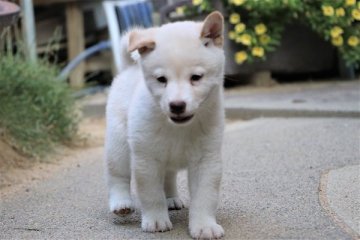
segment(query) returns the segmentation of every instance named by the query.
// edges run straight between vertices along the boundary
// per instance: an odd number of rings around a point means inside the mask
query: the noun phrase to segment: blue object
[[[152,7],[151,3],[147,2],[139,2],[141,3],[136,3],[131,5],[119,6],[117,6],[115,10],[116,12],[121,31],[124,32],[128,30],[130,28],[134,26],[139,26],[147,28],[153,26],[151,14],[152,12]]]
[[[84,60],[88,58],[98,52],[107,49],[111,49],[111,44],[109,40],[105,41],[103,41],[96,44],[86,49],[67,64],[65,68],[61,70],[61,71],[58,77],[56,78],[59,80],[66,80],[72,70],[79,64]]]
[[[152,19],[152,7],[151,3],[147,1],[132,3],[122,5],[120,4],[114,8],[117,16],[119,27],[122,33],[134,26],[138,26],[147,28],[153,26]],[[111,44],[110,40],[106,40],[96,44],[88,48],[81,53],[69,62],[64,69],[60,72],[60,74],[57,78],[58,80],[65,81],[73,69],[74,69],[83,61],[96,53],[107,49],[111,49]]]

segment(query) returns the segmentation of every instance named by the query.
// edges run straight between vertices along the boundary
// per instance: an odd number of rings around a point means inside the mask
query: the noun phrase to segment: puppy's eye
[[[204,75],[199,75],[195,74],[191,76],[191,81],[195,82],[200,80],[203,76]]]
[[[163,76],[159,77],[157,79],[158,82],[166,84],[167,82],[167,78]]]

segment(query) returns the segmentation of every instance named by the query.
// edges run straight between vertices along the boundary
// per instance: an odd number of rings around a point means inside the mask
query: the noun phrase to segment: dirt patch
[[[21,155],[16,149],[9,144],[3,139],[0,138],[0,169],[3,169],[11,167],[17,167],[17,168],[21,167],[25,167],[29,164],[27,160],[26,156]]]
[[[11,170],[16,169],[27,169],[32,166],[32,164],[29,160],[29,159],[22,155],[18,152],[9,144],[3,139],[0,139],[0,189],[3,187],[11,185],[12,182],[16,182],[14,177],[13,179],[12,177]]]
[[[44,159],[40,160],[32,159],[22,155],[6,142],[0,138],[0,189],[2,193],[10,190],[10,188],[14,188],[14,186],[24,184],[31,181],[42,180],[52,175],[59,165],[67,164],[65,161],[71,162],[71,156],[74,156],[85,149],[102,146],[104,141],[105,121],[103,118],[85,118],[80,124],[80,133],[78,139],[77,138],[72,146],[59,146],[55,149],[54,153],[50,154]]]
[[[80,133],[84,141],[84,147],[96,147],[100,146],[104,144],[105,130],[105,119],[103,118],[85,118],[81,123],[79,127]]]

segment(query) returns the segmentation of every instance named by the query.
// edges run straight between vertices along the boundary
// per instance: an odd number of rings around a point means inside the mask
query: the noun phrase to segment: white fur
[[[189,230],[192,238],[221,238],[225,231],[216,222],[215,216],[222,171],[221,160],[221,148],[224,125],[223,94],[222,84],[223,80],[224,55],[221,46],[216,45],[214,40],[199,37],[205,24],[190,22],[181,22],[164,25],[159,28],[153,28],[150,33],[140,29],[132,30],[147,35],[155,44],[155,48],[142,53],[138,62],[132,62],[127,51],[121,53],[124,61],[121,73],[114,81],[109,96],[107,107],[106,160],[110,210],[118,214],[130,212],[134,207],[130,192],[130,180],[133,173],[142,213],[142,230],[151,232],[171,230],[172,226],[167,209],[179,209],[185,207],[178,196],[176,185],[177,170],[187,168],[191,201],[189,212]],[[186,105],[185,115],[195,115],[188,123],[175,124],[170,118],[172,114],[168,104],[173,101],[184,101]],[[199,82],[190,82],[191,74],[204,75]],[[129,42],[129,33],[122,38],[123,49],[127,49]],[[166,76],[168,80],[166,86],[155,79],[161,76]],[[209,42],[209,46],[204,46],[205,41]]]

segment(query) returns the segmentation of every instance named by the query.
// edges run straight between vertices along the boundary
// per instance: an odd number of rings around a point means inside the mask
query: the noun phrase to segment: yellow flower
[[[350,36],[348,39],[347,43],[349,43],[347,44],[353,47],[356,47],[359,43],[359,38],[355,36]]]
[[[353,18],[360,21],[360,10],[356,9],[354,9],[353,8],[352,13]]]
[[[342,46],[343,44],[343,38],[341,36],[337,36],[339,37],[332,38],[332,44],[335,46]]]
[[[259,39],[262,44],[265,45],[269,43],[271,39],[268,35],[264,34],[265,35],[261,35]]]
[[[324,5],[326,6],[322,6],[323,15],[328,16],[333,16],[334,14],[334,10],[332,6],[328,6]]]
[[[197,6],[201,4],[202,4],[203,0],[192,0],[192,4],[195,6]]]
[[[236,53],[235,56],[235,60],[237,64],[241,64],[245,61],[247,60],[248,56],[246,52],[244,51],[240,51]]]
[[[235,25],[235,29],[234,27],[236,33],[242,33],[245,29],[246,28],[245,24],[241,23],[239,23]]]
[[[336,26],[332,28],[330,32],[330,35],[334,38],[339,36],[343,33],[343,29],[337,26]]]
[[[264,56],[264,49],[261,47],[256,47],[252,48],[252,54],[253,56],[262,57]]]
[[[236,24],[240,22],[240,15],[236,13],[232,13],[230,16],[229,20],[231,24]]]
[[[184,13],[185,7],[183,6],[181,7],[177,7],[176,9],[176,13],[179,15],[184,15]]]
[[[356,2],[356,0],[346,0],[345,5],[347,6],[351,6],[355,4]]]
[[[237,43],[241,43],[242,41],[242,40],[241,36],[236,36],[235,39],[236,44]]]
[[[345,16],[345,12],[344,8],[337,8],[335,12],[336,14],[336,16],[341,16],[339,17]]]
[[[234,40],[236,37],[236,33],[233,31],[229,31],[228,35],[229,39]]]
[[[255,31],[257,35],[261,35],[265,33],[267,30],[266,26],[265,25],[261,23],[262,24],[257,24],[255,27]]]
[[[251,45],[251,36],[248,34],[242,34],[239,39],[242,44],[247,46]],[[236,40],[238,40],[237,38]]]
[[[229,2],[232,4],[236,5],[234,6],[239,6],[243,4],[246,0],[230,0]]]

